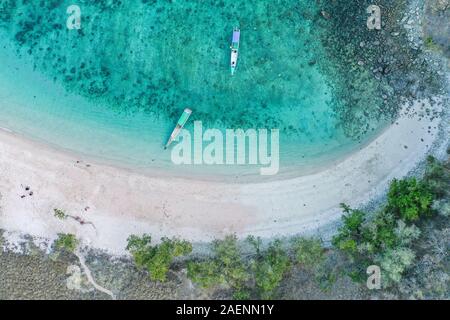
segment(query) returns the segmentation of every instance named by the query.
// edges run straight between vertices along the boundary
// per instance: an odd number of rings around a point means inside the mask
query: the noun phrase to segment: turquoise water
[[[254,128],[281,129],[280,154],[282,172],[317,166],[353,150],[372,137],[377,130],[355,139],[344,132],[333,89],[333,82],[340,78],[322,71],[321,65],[327,58],[327,51],[319,40],[324,29],[318,22],[321,10],[314,1],[258,1],[78,1],[82,15],[81,30],[67,30],[66,25],[66,9],[73,1],[8,1],[0,2],[0,125],[61,148],[134,167],[175,169],[170,160],[170,153],[161,149],[183,109],[189,106],[194,112],[192,120],[203,120],[204,128]],[[231,78],[229,70],[229,44],[232,31],[237,24],[241,29],[241,51],[237,74]],[[254,167],[181,168],[190,172],[206,171],[229,174],[258,173]],[[371,120],[370,126],[378,130],[384,123]],[[192,130],[192,121],[186,128]]]

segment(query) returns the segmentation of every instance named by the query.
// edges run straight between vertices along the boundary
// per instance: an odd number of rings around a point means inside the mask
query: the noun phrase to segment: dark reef
[[[366,10],[374,1],[360,0],[353,1],[327,1],[321,5],[324,11],[329,13],[331,19],[320,22],[327,25],[321,40],[328,51],[328,60],[321,61],[321,66],[327,74],[336,75],[332,79],[331,84],[334,88],[335,106],[347,134],[354,137],[360,136],[371,129],[369,118],[375,118],[381,120],[394,120],[404,102],[431,97],[440,93],[444,80],[438,75],[424,56],[422,48],[413,48],[408,40],[408,35],[401,22],[404,13],[408,12],[408,1],[389,0],[377,1],[382,11],[382,30],[369,31],[361,27],[366,23],[367,15]]]

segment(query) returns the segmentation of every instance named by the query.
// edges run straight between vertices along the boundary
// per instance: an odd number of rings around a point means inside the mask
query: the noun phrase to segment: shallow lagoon
[[[294,0],[274,1],[132,1],[80,1],[82,24],[80,30],[66,30],[68,1],[48,1],[40,6],[7,0],[1,9],[0,37],[2,66],[0,73],[0,120],[2,126],[65,149],[140,168],[171,168],[170,154],[161,149],[182,110],[187,106],[194,110],[193,120],[202,120],[205,128],[278,128],[281,133],[280,149],[281,172],[309,169],[341,157],[374,136],[377,130],[356,139],[345,134],[335,107],[340,103],[333,97],[333,82],[340,77],[323,71],[320,63],[328,58],[320,40],[323,27],[318,21],[323,19],[315,2]],[[241,29],[241,53],[236,77],[231,77],[229,70],[229,44],[232,30],[237,24]],[[214,168],[198,168],[194,171],[234,174],[257,173],[257,169],[248,167]],[[384,125],[380,121],[369,126],[379,129]],[[186,129],[192,130],[192,120]],[[193,171],[189,167],[181,170]]]

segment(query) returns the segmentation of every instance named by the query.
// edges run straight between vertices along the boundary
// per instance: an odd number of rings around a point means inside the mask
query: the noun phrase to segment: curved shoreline
[[[429,105],[417,102],[413,111],[402,115],[396,122],[373,141],[338,164],[329,166],[320,172],[286,180],[258,183],[239,184],[164,177],[151,177],[115,167],[93,163],[89,166],[70,155],[47,148],[5,131],[0,131],[0,168],[3,177],[0,182],[1,205],[0,214],[0,228],[46,238],[54,238],[58,232],[75,233],[85,244],[115,254],[123,254],[127,237],[131,234],[150,233],[155,240],[163,236],[174,236],[195,242],[204,242],[233,232],[242,237],[252,234],[266,238],[312,232],[338,219],[341,214],[338,204],[345,202],[353,206],[360,206],[383,193],[391,179],[405,176],[419,164],[431,150],[439,132],[440,118],[430,119],[420,113]],[[81,225],[75,221],[60,221],[53,216],[53,208],[59,208],[93,223],[96,229],[88,225]],[[29,186],[33,193],[22,198],[25,186]]]

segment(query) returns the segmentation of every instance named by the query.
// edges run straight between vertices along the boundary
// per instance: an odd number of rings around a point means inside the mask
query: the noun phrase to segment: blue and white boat
[[[232,42],[231,47],[231,65],[230,63],[231,69],[231,75],[234,75],[236,71],[239,53],[240,37],[240,29],[236,27],[233,32]]]

